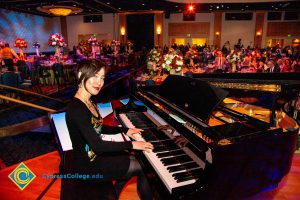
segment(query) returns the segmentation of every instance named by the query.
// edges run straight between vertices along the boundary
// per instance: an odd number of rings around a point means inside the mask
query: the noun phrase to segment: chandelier
[[[48,14],[52,14],[56,16],[67,16],[71,14],[75,14],[79,13],[83,11],[81,8],[69,6],[41,6],[43,7],[38,7],[37,10]]]

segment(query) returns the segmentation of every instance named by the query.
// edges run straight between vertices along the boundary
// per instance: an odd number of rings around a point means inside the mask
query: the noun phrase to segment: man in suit
[[[267,71],[267,72],[274,73],[279,73],[280,72],[280,68],[277,64],[277,62],[276,64],[273,60],[269,60],[267,63],[268,68]]]

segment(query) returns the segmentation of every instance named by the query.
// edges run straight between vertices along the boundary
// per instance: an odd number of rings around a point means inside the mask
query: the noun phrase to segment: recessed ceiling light
[[[208,9],[211,11],[212,11],[212,8]]]
[[[111,3],[109,2],[105,3],[109,5]]]
[[[78,5],[75,4],[72,6],[76,7]]]
[[[244,6],[247,8],[248,8],[248,5]]]
[[[228,9],[231,7],[227,6],[227,10]]]
[[[121,8],[117,8],[120,10],[121,10]]]
[[[217,9],[219,9],[219,6],[216,6]]]
[[[143,4],[142,2],[142,6],[145,6],[144,2]]]

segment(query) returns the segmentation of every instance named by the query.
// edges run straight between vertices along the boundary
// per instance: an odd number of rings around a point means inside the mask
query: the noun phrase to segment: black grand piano
[[[299,87],[299,83],[295,82],[287,84],[270,81],[264,86],[244,79],[231,82],[214,78],[204,80],[179,76],[168,76],[161,86],[134,91],[128,104],[116,110],[116,115],[123,126],[141,128],[145,130],[137,140],[152,142],[154,149],[151,153],[144,152],[137,155],[150,178],[154,188],[157,199],[239,199],[253,195],[270,187],[274,187],[289,172],[296,144],[298,131],[298,124],[282,108],[286,102]]]

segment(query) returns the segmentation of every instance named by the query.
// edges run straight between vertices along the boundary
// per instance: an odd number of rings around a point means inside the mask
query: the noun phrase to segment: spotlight
[[[193,5],[189,5],[188,9],[190,12],[194,11],[194,6]]]

